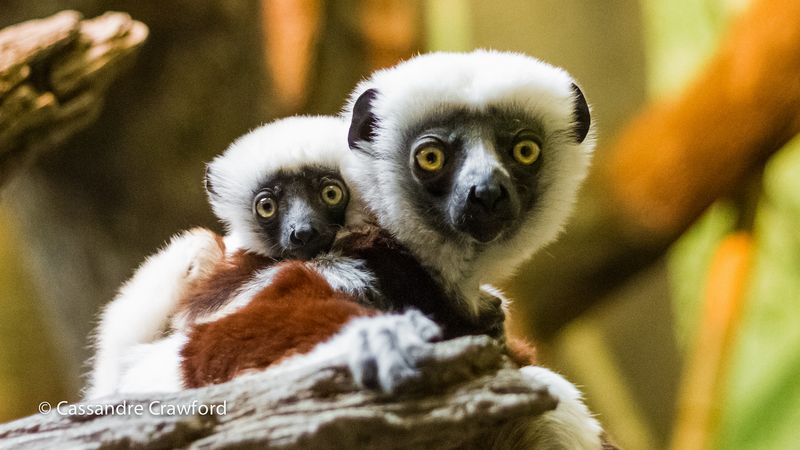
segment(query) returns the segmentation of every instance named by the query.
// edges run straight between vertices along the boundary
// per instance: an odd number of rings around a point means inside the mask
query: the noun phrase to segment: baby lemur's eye
[[[267,219],[272,218],[276,214],[277,210],[277,204],[274,198],[268,193],[260,193],[256,198],[254,202],[254,208],[257,215],[262,218]]]
[[[539,158],[541,151],[539,144],[530,139],[523,139],[516,143],[513,148],[513,156],[517,162],[523,165],[531,165]]]
[[[327,205],[332,206],[336,206],[342,203],[345,197],[345,193],[344,188],[340,183],[331,180],[326,183],[323,187],[321,191],[321,195],[322,199]]]
[[[437,172],[443,168],[445,161],[445,156],[444,152],[441,148],[431,145],[427,145],[417,150],[415,157],[418,166],[422,169],[429,172]]]

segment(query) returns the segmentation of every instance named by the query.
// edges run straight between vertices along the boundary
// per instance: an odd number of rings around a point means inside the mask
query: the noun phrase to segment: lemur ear
[[[356,150],[360,150],[359,146],[357,145],[359,141],[365,141],[370,142],[374,137],[373,133],[378,121],[372,111],[372,100],[377,96],[378,92],[376,89],[368,89],[357,99],[353,107],[352,118],[348,134],[348,142],[351,149]]]
[[[591,122],[590,111],[585,98],[580,88],[573,82],[571,86],[573,92],[574,102],[574,108],[573,113],[574,125],[573,125],[576,138],[578,143],[581,143],[586,137],[590,128]]]
[[[204,185],[206,192],[210,195],[218,195],[214,190],[213,185],[211,181],[211,168],[210,164],[205,164],[204,181]]]

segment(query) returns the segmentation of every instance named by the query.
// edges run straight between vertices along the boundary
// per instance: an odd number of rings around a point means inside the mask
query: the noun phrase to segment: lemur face
[[[331,247],[337,230],[344,225],[346,208],[349,200],[349,191],[337,172],[320,168],[305,168],[299,172],[290,173],[282,172],[273,175],[253,194],[252,215],[265,242],[269,242],[273,246],[272,253],[283,257],[297,259],[309,259]]]
[[[376,220],[429,265],[452,281],[465,277],[493,282],[507,276],[525,259],[556,237],[572,210],[578,188],[585,178],[594,148],[593,128],[587,101],[571,76],[561,69],[519,53],[479,50],[467,53],[435,53],[417,56],[396,66],[376,72],[356,87],[345,111],[350,123],[347,142],[353,151],[345,175]]]
[[[446,234],[461,233],[481,243],[489,242],[505,234],[513,234],[520,225],[520,218],[526,216],[536,203],[537,193],[542,186],[538,176],[544,156],[542,148],[543,134],[540,123],[521,112],[493,109],[485,113],[458,110],[427,120],[415,129],[410,130],[403,151],[396,154],[397,172],[408,179],[404,182],[413,192],[418,216],[426,220],[431,227],[443,227]]]
[[[349,124],[340,118],[329,116],[298,116],[278,120],[254,129],[238,139],[208,165],[206,172],[206,188],[214,212],[225,224],[227,229],[226,246],[232,250],[244,250],[275,258],[311,258],[329,249],[337,229],[347,223],[359,221],[358,197],[351,194],[340,176],[342,159],[350,153],[345,138]]]
[[[588,107],[579,89],[573,84],[571,88],[574,105],[567,111],[575,120],[566,129],[546,130],[544,119],[517,107],[500,104],[477,108],[444,104],[400,130],[391,130],[400,136],[389,151],[371,152],[374,145],[381,146],[375,136],[378,121],[371,104],[380,93],[374,89],[366,90],[355,103],[349,137],[351,147],[373,161],[375,177],[390,173],[393,179],[373,182],[382,186],[391,184],[403,191],[403,195],[391,195],[398,199],[414,199],[405,206],[412,209],[414,220],[421,221],[440,236],[482,244],[515,237],[531,216],[538,200],[546,194],[553,178],[563,167],[574,164],[575,151],[565,151],[564,147],[581,144],[589,129]],[[575,191],[566,193],[563,200],[567,203]],[[392,208],[383,208],[384,215],[389,216]],[[579,173],[583,170],[579,165],[575,170]],[[550,176],[541,176],[543,171]]]

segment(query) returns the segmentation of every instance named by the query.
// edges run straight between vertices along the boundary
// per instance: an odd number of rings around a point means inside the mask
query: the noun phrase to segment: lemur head
[[[589,107],[574,80],[564,71],[522,54],[481,50],[468,53],[436,53],[419,56],[374,74],[355,89],[345,115],[351,121],[348,140],[353,152],[346,172],[381,225],[418,254],[424,263],[438,270],[446,281],[456,285],[465,281],[490,282],[510,275],[518,264],[556,237],[572,209],[576,193],[587,172],[594,146]]]
[[[340,173],[341,159],[349,152],[346,145],[347,123],[339,117],[293,117],[279,120],[260,127],[239,138],[222,154],[208,164],[206,172],[206,188],[214,213],[225,223],[229,238],[237,247],[271,257],[308,259],[330,248],[338,229],[356,214],[354,203]]]

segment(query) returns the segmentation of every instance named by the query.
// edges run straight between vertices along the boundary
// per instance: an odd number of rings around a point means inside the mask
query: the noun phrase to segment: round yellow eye
[[[415,156],[418,166],[426,171],[433,172],[439,171],[443,168],[445,160],[445,154],[441,149],[433,146],[427,146],[418,150]]]
[[[258,199],[255,206],[256,213],[261,217],[265,219],[271,218],[276,214],[277,210],[277,205],[274,199],[270,197],[263,197]]]
[[[516,143],[513,149],[513,155],[517,162],[523,165],[531,165],[539,158],[541,151],[540,147],[535,141],[527,139],[528,140],[523,140]]]
[[[336,184],[326,184],[323,188],[321,192],[322,199],[327,205],[331,206],[335,206],[341,203],[344,198],[344,193],[343,188]]]

